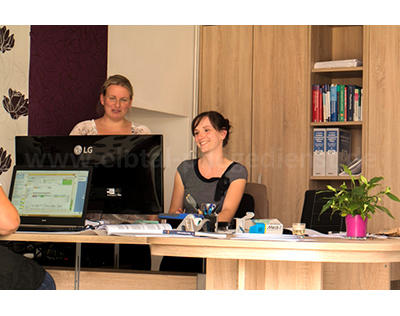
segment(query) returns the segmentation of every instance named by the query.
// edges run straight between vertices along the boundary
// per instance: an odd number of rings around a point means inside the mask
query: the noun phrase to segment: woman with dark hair
[[[228,119],[224,118],[221,114],[215,111],[211,111],[201,113],[194,118],[192,122],[192,133],[194,137],[201,154],[201,158],[183,161],[178,167],[174,182],[174,188],[169,213],[179,213],[193,209],[192,203],[186,198],[189,193],[195,202],[198,209],[202,203],[212,203],[216,205],[215,210],[218,215],[218,222],[230,222],[233,218],[240,203],[244,191],[247,178],[247,170],[242,164],[230,160],[224,156],[223,147],[227,145],[231,127]]]
[[[215,210],[218,215],[218,222],[231,222],[237,210],[243,195],[247,179],[247,169],[241,164],[228,159],[224,156],[223,147],[227,145],[230,133],[230,127],[229,120],[224,118],[221,114],[215,111],[209,111],[197,115],[192,122],[192,133],[199,149],[201,157],[197,159],[183,161],[177,168],[169,213],[190,213],[200,208],[202,203],[211,203],[216,205]],[[177,257],[164,256],[160,266],[160,271],[172,271],[205,273],[205,267],[203,259],[199,258]]]

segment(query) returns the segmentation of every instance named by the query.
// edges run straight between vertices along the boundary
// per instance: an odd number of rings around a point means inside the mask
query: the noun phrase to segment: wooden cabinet
[[[301,26],[202,26],[199,103],[199,111],[214,109],[223,113],[231,120],[233,128],[227,156],[246,165],[249,171],[249,181],[266,184],[270,216],[278,218],[287,226],[300,219],[304,193],[307,187],[307,159],[304,154],[308,141],[305,105],[307,101],[309,83],[308,62],[308,26]]]
[[[366,140],[367,153],[366,158],[367,173],[368,178],[375,176],[384,176],[383,184],[391,187],[393,193],[400,196],[400,165],[399,161],[400,153],[399,141],[400,131],[400,114],[399,110],[400,90],[399,82],[400,78],[400,26],[366,26],[369,39],[367,49],[369,57],[368,68],[363,70],[368,72],[368,108]],[[382,213],[375,215],[368,225],[368,231],[373,232],[400,226],[400,204],[385,198],[384,205],[394,214],[395,220]]]
[[[202,28],[202,54],[200,74],[201,83],[199,104],[200,110],[215,109],[222,111],[230,118],[234,127],[231,141],[232,149],[247,159],[236,159],[245,163],[250,172],[250,181],[266,184],[270,216],[278,218],[287,226],[300,219],[305,190],[325,188],[325,184],[340,184],[346,177],[330,177],[324,178],[312,177],[312,131],[315,126],[336,126],[348,129],[352,132],[352,156],[362,156],[362,174],[369,178],[376,176],[384,176],[384,185],[389,185],[395,194],[400,195],[400,165],[398,161],[400,150],[398,145],[400,113],[398,109],[400,72],[400,26],[336,26],[208,26]],[[311,123],[311,87],[313,83],[355,84],[363,87],[363,107],[362,122]],[[369,222],[367,231],[372,232],[400,226],[400,204],[387,199],[383,203],[395,215],[396,221],[383,214],[377,214]],[[364,66],[354,68],[313,70],[314,62],[342,59],[361,59]]]
[[[240,162],[245,165],[250,173],[251,136],[252,86],[252,54],[253,26],[202,26],[201,31],[200,71],[199,86],[199,112],[214,110],[219,112],[229,119],[232,126],[229,142],[226,148],[226,155],[231,159]]]
[[[307,26],[256,26],[254,34],[253,89],[253,136],[252,159],[252,181],[260,181],[267,186],[269,205],[269,213],[271,218],[277,218],[286,226],[291,226],[292,223],[300,220],[304,197],[304,193],[307,188],[308,159],[304,149],[308,146],[308,137],[307,112],[304,107],[308,100],[309,90],[309,64],[308,49],[309,35]]]

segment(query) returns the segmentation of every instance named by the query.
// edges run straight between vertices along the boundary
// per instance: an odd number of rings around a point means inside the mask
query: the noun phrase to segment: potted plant
[[[346,233],[348,237],[366,237],[366,230],[367,220],[371,218],[371,214],[374,214],[378,210],[383,212],[392,218],[394,218],[388,209],[380,204],[384,195],[395,201],[400,203],[400,199],[390,191],[390,187],[386,187],[384,191],[376,191],[376,188],[373,193],[371,190],[379,186],[381,181],[383,180],[383,177],[374,177],[368,181],[365,177],[361,175],[358,177],[352,175],[351,171],[346,165],[342,165],[343,169],[350,176],[351,182],[349,188],[345,182],[337,189],[327,184],[327,190],[318,192],[332,192],[333,196],[329,198],[322,208],[320,214],[325,213],[328,209],[332,209],[332,214],[339,211],[341,216],[346,218]]]

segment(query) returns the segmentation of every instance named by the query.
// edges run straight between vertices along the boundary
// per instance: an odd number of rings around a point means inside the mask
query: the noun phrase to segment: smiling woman
[[[74,127],[70,133],[70,135],[116,135],[121,134],[125,135],[132,134],[147,134],[151,133],[150,129],[143,125],[136,125],[132,122],[126,119],[125,117],[131,107],[133,99],[133,89],[131,84],[127,78],[121,75],[113,75],[106,80],[102,86],[100,96],[100,108],[102,115],[99,119],[93,120],[87,120],[79,123]]]
[[[202,203],[211,203],[216,205],[214,210],[218,215],[218,221],[223,222],[230,222],[234,216],[241,200],[247,179],[247,171],[245,167],[239,163],[229,159],[224,156],[223,149],[228,143],[230,128],[229,120],[225,118],[219,113],[215,111],[203,112],[193,119],[192,124],[192,133],[196,143],[201,153],[201,157],[198,159],[184,161],[179,166],[175,177],[174,188],[169,213],[191,212],[197,211]],[[188,195],[194,198],[195,203],[190,204],[187,200]]]
[[[208,204],[215,205],[211,211],[213,215],[217,214],[218,222],[231,222],[238,208],[243,195],[248,175],[246,167],[225,157],[223,149],[228,143],[230,128],[229,120],[216,111],[202,112],[192,120],[192,133],[201,154],[200,159],[185,160],[177,168],[169,213],[195,213],[204,211],[203,205]],[[204,264],[201,258],[176,257],[164,256],[160,266],[160,271],[171,271],[204,273]]]

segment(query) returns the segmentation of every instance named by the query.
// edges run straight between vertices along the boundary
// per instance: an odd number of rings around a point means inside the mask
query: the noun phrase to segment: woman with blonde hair
[[[112,75],[103,84],[101,88],[99,100],[100,104],[99,110],[101,117],[97,119],[86,120],[79,123],[74,127],[70,133],[70,135],[115,135],[122,134],[126,135],[133,134],[147,134],[151,133],[150,129],[146,126],[142,125],[137,125],[133,122],[130,121],[125,117],[132,105],[134,95],[133,88],[129,80],[125,77],[121,75]]]

